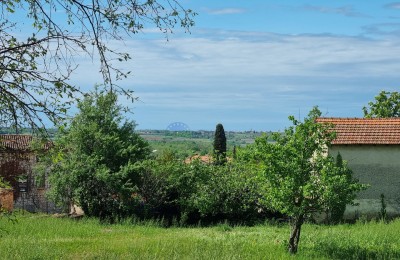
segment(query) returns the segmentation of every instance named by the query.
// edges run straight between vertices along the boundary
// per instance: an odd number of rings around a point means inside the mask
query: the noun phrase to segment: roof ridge
[[[0,136],[34,136],[31,134],[0,134]]]
[[[317,120],[322,119],[327,119],[344,120],[396,120],[394,121],[400,120],[400,117],[396,117],[380,118],[369,118],[351,117],[318,117]]]
[[[317,118],[315,122],[324,123],[333,123],[333,129],[337,134],[336,139],[332,141],[332,144],[396,144],[400,145],[400,118]]]

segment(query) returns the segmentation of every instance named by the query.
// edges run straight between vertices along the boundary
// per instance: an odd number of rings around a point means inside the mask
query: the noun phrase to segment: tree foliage
[[[275,134],[274,139],[277,143],[270,143],[266,136],[257,139],[254,145],[250,146],[253,161],[257,163],[264,174],[267,182],[266,202],[271,208],[291,217],[292,227],[289,242],[289,253],[296,253],[300,237],[301,227],[305,220],[314,213],[324,212],[334,205],[351,203],[357,193],[363,186],[353,179],[345,174],[348,170],[345,164],[337,166],[333,158],[327,154],[327,149],[335,135],[331,130],[331,126],[317,123],[314,120],[322,114],[318,109],[314,108],[302,123],[293,117],[288,118],[294,123],[281,134]]]
[[[207,166],[210,170],[205,181],[198,184],[198,189],[196,193],[192,198],[193,204],[203,218],[210,219],[217,221],[222,221],[226,220],[232,223],[247,224],[252,224],[270,217],[274,217],[279,215],[269,209],[269,207],[262,203],[265,193],[264,186],[258,171],[251,166],[240,161],[233,161],[224,165],[214,166],[213,165]]]
[[[162,33],[169,34],[176,25],[183,27],[186,31],[194,25],[193,18],[195,13],[188,9],[183,8],[177,0],[146,0],[80,1],[72,0],[62,1],[58,0],[38,1],[7,0],[0,3],[0,108],[2,112],[0,118],[2,125],[13,126],[17,129],[23,125],[36,128],[44,126],[47,119],[55,123],[63,119],[67,109],[75,99],[84,91],[80,88],[70,84],[69,79],[79,64],[76,57],[89,56],[100,63],[99,70],[102,76],[104,84],[110,89],[117,90],[130,98],[135,99],[131,91],[117,87],[115,81],[127,76],[130,72],[118,69],[118,62],[130,60],[130,55],[114,48],[112,43],[137,34],[147,27],[156,26]],[[31,34],[25,38],[22,36],[27,29]],[[27,23],[28,29],[23,28]]]
[[[0,188],[9,188],[11,187],[7,181],[6,182],[2,176],[0,176]]]
[[[50,173],[51,195],[57,201],[63,203],[75,203],[82,207],[86,215],[112,220],[128,215],[132,205],[137,202],[132,194],[137,191],[138,176],[134,164],[147,158],[150,152],[147,144],[134,130],[135,124],[129,121],[123,122],[121,107],[117,105],[117,95],[111,92],[106,93],[94,92],[78,104],[79,112],[72,120],[69,128],[62,130],[61,134],[54,142],[54,146],[47,156],[47,160],[42,160],[43,170],[51,164]]]
[[[363,107],[364,117],[369,118],[381,118],[400,117],[400,92],[393,92],[381,91],[375,98],[375,102],[369,102],[368,105],[370,107]]]
[[[338,198],[331,201],[327,204],[326,210],[327,218],[328,223],[338,223],[342,221],[343,217],[346,207],[347,202],[346,198],[347,194],[342,192],[341,190],[334,190],[333,188],[332,193]],[[350,183],[356,181],[352,179],[352,170],[347,167],[347,162],[343,160],[343,158],[339,152],[336,157],[335,163],[337,168],[342,169],[338,173],[346,178]],[[339,186],[334,188],[340,189],[343,187]]]
[[[215,132],[214,141],[213,145],[215,157],[215,163],[218,164],[224,164],[226,161],[226,152],[227,150],[226,137],[223,125],[221,124],[217,124]]]
[[[161,156],[154,160],[147,160],[138,164],[137,170],[140,176],[140,183],[136,194],[144,202],[134,211],[138,217],[163,219],[170,224],[174,221],[182,225],[203,223],[207,224],[228,221],[233,224],[252,224],[258,221],[263,221],[273,213],[262,203],[263,197],[263,184],[259,180],[257,171],[242,162],[219,165],[205,164],[197,160],[188,164],[169,156]]]

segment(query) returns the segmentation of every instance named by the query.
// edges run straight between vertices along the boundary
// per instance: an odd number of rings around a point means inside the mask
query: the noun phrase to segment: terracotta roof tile
[[[336,131],[337,135],[335,140],[333,140],[332,144],[400,144],[400,118],[318,118],[316,122],[325,123],[330,123],[334,125],[334,130]]]
[[[197,160],[198,160],[203,163],[210,164],[214,161],[213,160],[212,156],[208,155],[200,156],[202,155],[194,155],[185,159],[185,163],[188,164],[193,162]]]
[[[4,135],[0,135],[0,148],[4,149],[19,150],[28,150],[30,147],[31,143],[33,139],[31,135],[23,135],[11,134],[8,134]]]

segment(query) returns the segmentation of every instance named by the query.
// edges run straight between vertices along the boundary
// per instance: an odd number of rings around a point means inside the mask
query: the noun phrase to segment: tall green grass
[[[138,223],[134,225],[127,223],[115,225],[104,225],[93,219],[84,219],[80,220],[62,219],[44,215],[27,214],[17,216],[18,222],[14,224],[4,218],[0,219],[0,227],[7,231],[0,232],[0,259],[7,259],[294,259],[400,259],[400,220],[387,224],[380,222],[359,223],[352,225],[324,226],[305,224],[302,233],[298,255],[292,257],[286,251],[286,242],[289,235],[289,226],[262,225],[254,227],[232,227],[227,224],[222,224],[212,227],[174,228],[163,228],[156,222]]]

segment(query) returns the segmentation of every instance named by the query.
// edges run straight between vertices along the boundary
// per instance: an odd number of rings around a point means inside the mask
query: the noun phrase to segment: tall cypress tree
[[[217,124],[215,132],[214,143],[214,148],[215,162],[217,165],[224,164],[226,161],[226,149],[227,151],[226,144],[226,138],[224,129],[222,124]]]

